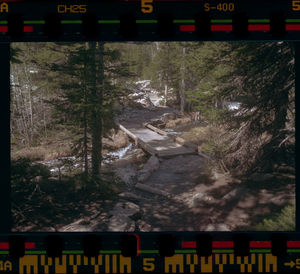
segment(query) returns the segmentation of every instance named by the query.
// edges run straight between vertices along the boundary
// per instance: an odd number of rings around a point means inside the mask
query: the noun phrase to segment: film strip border
[[[212,241],[212,253],[234,253],[234,241]],[[250,253],[271,253],[271,241],[250,241],[249,244],[250,249]],[[181,249],[175,249],[174,252],[176,254],[193,254],[198,253],[196,249],[197,245],[196,241],[181,241]],[[38,250],[36,242],[25,242],[24,245],[25,250],[24,254],[28,255],[37,254],[47,254],[47,250]],[[287,249],[287,253],[300,253],[300,241],[287,241],[286,244]],[[136,256],[138,256],[141,254],[158,254],[161,252],[157,249],[140,249],[140,246],[138,244]],[[9,242],[0,242],[0,255],[9,255],[9,248],[10,246]],[[99,250],[99,254],[121,254],[123,250],[119,249],[112,250],[108,249],[109,250]],[[84,254],[84,250],[62,250],[62,254]]]
[[[245,272],[250,273],[264,272],[281,273],[294,273],[300,269],[300,261],[298,257],[300,253],[300,240],[290,240],[290,238],[298,239],[299,234],[273,233],[271,237],[265,233],[261,235],[253,233],[239,233],[231,235],[224,233],[216,234],[216,240],[209,234],[187,233],[183,234],[177,233],[158,233],[128,234],[124,233],[82,234],[75,233],[75,235],[65,234],[48,234],[30,234],[26,236],[8,236],[8,240],[4,241],[5,237],[1,236],[0,243],[0,271],[27,273],[49,273],[49,269],[55,273],[63,273],[60,271],[68,271],[75,273],[82,271],[89,271],[89,273],[142,273],[147,272],[172,273],[233,273],[241,273]],[[249,237],[255,238],[271,238],[268,240],[249,240]],[[225,240],[218,239],[223,235]]]
[[[248,19],[249,26],[248,27],[248,31],[270,31],[270,19]],[[211,19],[211,31],[233,31],[232,19]],[[181,19],[173,20],[173,23],[179,25],[179,31],[195,31],[195,24],[194,26],[196,20],[192,19],[187,19],[185,20]],[[24,23],[23,32],[27,33],[31,33],[35,32],[35,25],[45,25],[47,20],[25,20]],[[287,31],[300,31],[300,19],[285,19],[286,24],[285,29]],[[83,24],[83,20],[62,20],[60,24],[67,25],[78,25]],[[0,33],[8,33],[8,20],[0,20]],[[157,24],[158,20],[154,19],[150,20],[135,20],[136,24]],[[104,25],[105,24],[120,24],[120,20],[98,20],[98,24]]]
[[[108,39],[117,40],[123,39],[128,40],[199,40],[212,40],[225,39],[232,40],[237,39],[250,40],[254,39],[265,40],[273,39],[288,40],[300,40],[300,18],[291,18],[285,19],[282,14],[276,14],[269,19],[264,18],[260,19],[248,19],[245,14],[238,14],[231,19],[212,19],[206,14],[201,14],[195,19],[173,19],[171,15],[167,13],[156,19],[136,19],[131,14],[126,14],[115,20],[100,20],[95,16],[86,15],[82,19],[66,20],[57,15],[53,15],[41,20],[23,20],[22,15],[12,15],[6,20],[0,20],[0,41],[21,40],[46,40],[52,39],[59,40],[78,39],[93,39],[104,40]]]
[[[236,39],[251,40],[300,40],[300,2],[296,0],[285,1],[279,0],[268,1],[248,0],[220,0],[216,1],[188,0],[108,0],[94,1],[90,0],[72,1],[47,1],[42,5],[32,0],[0,0],[0,41],[38,40],[45,41],[50,39],[57,40],[83,40],[87,39],[108,40],[147,40],[151,41],[160,40],[232,40]]]

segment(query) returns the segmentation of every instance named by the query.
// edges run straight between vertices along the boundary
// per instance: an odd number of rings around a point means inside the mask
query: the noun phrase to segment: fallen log
[[[145,124],[145,128],[146,127],[154,131],[155,132],[164,136],[168,136],[168,133],[164,131],[149,124]]]
[[[149,192],[155,194],[170,198],[172,198],[172,195],[169,193],[162,190],[156,189],[158,188],[153,188],[144,184],[138,183],[134,186],[137,188],[141,190]]]
[[[123,131],[130,137],[134,140],[136,145],[138,144],[138,140],[137,136],[128,130],[123,126],[120,124],[118,124],[119,128]]]

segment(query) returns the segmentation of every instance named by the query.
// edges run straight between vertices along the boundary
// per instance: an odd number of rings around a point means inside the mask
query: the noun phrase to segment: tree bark
[[[184,60],[185,56],[186,49],[187,48],[183,47],[182,56],[181,73],[181,81],[180,104],[180,109],[181,113],[183,113],[185,109],[185,58]]]
[[[83,120],[84,126],[84,142],[83,146],[84,162],[84,173],[87,179],[88,175],[88,146],[87,133],[88,129],[87,120],[87,111],[85,108],[84,113],[84,118],[83,116],[84,122]],[[86,89],[85,92],[85,104],[87,104],[87,100]]]
[[[103,81],[104,75],[103,68],[103,43],[99,42],[89,42],[89,48],[92,50],[91,71],[93,75],[92,82],[91,99],[92,103],[91,120],[92,151],[92,180],[96,182],[100,180],[100,170],[102,158],[101,150],[102,150],[102,119],[101,115],[103,95]]]
[[[169,85],[165,84],[165,92],[164,90],[165,99],[164,106],[168,105],[167,104],[167,98],[168,90],[168,86]]]

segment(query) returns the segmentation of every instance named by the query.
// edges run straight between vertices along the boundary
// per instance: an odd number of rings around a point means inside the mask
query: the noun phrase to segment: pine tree
[[[180,95],[179,91],[180,79],[180,64],[176,61],[178,57],[179,50],[175,43],[169,42],[162,43],[156,43],[156,51],[157,53],[153,59],[152,70],[153,74],[152,75],[152,82],[153,86],[155,86],[159,89],[165,91],[163,92],[165,99],[165,105],[170,101],[174,101],[174,96],[175,98],[175,103],[179,105],[180,103]],[[172,87],[175,92],[175,97],[170,91]]]
[[[60,85],[60,94],[56,99],[52,101],[58,111],[62,113],[67,114],[69,123],[73,130],[82,136],[77,141],[76,149],[79,154],[84,160],[84,166],[85,174],[88,175],[88,155],[91,151],[91,181],[98,182],[100,178],[100,171],[102,159],[102,138],[106,133],[110,129],[114,126],[113,120],[114,114],[113,105],[120,95],[119,82],[123,83],[121,79],[131,75],[126,68],[126,64],[119,60],[120,54],[118,50],[110,49],[109,45],[103,43],[89,42],[89,43],[70,45],[68,49],[68,56],[66,64],[52,65],[52,70],[59,72],[63,77],[56,80]],[[91,148],[89,150],[89,143]]]
[[[220,94],[225,97],[229,98],[229,94],[235,94],[235,97],[242,103],[240,112],[228,122],[239,128],[231,144],[229,153],[227,157],[227,163],[231,166],[235,167],[244,172],[263,171],[270,171],[274,163],[279,163],[285,160],[294,166],[292,157],[287,156],[282,145],[288,136],[294,136],[293,127],[294,114],[290,115],[290,109],[293,113],[294,106],[293,95],[295,90],[294,51],[293,47],[290,43],[282,42],[256,43],[231,43],[229,48],[220,52],[221,58],[225,59],[225,64],[231,63],[232,71],[230,72],[232,76],[232,82],[230,87],[224,87]],[[228,79],[226,73],[220,80]],[[287,123],[289,123],[289,129],[287,129]]]

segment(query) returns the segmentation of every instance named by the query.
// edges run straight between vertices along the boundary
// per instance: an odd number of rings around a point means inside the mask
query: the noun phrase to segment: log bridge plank
[[[165,158],[173,157],[181,155],[186,155],[197,154],[197,146],[190,146],[185,143],[180,143],[178,139],[161,130],[156,128],[151,125],[147,124],[144,126],[147,128],[140,127],[136,127],[124,126],[119,123],[119,128],[129,136],[130,138],[134,140],[136,145],[138,145],[147,152],[158,157]]]

